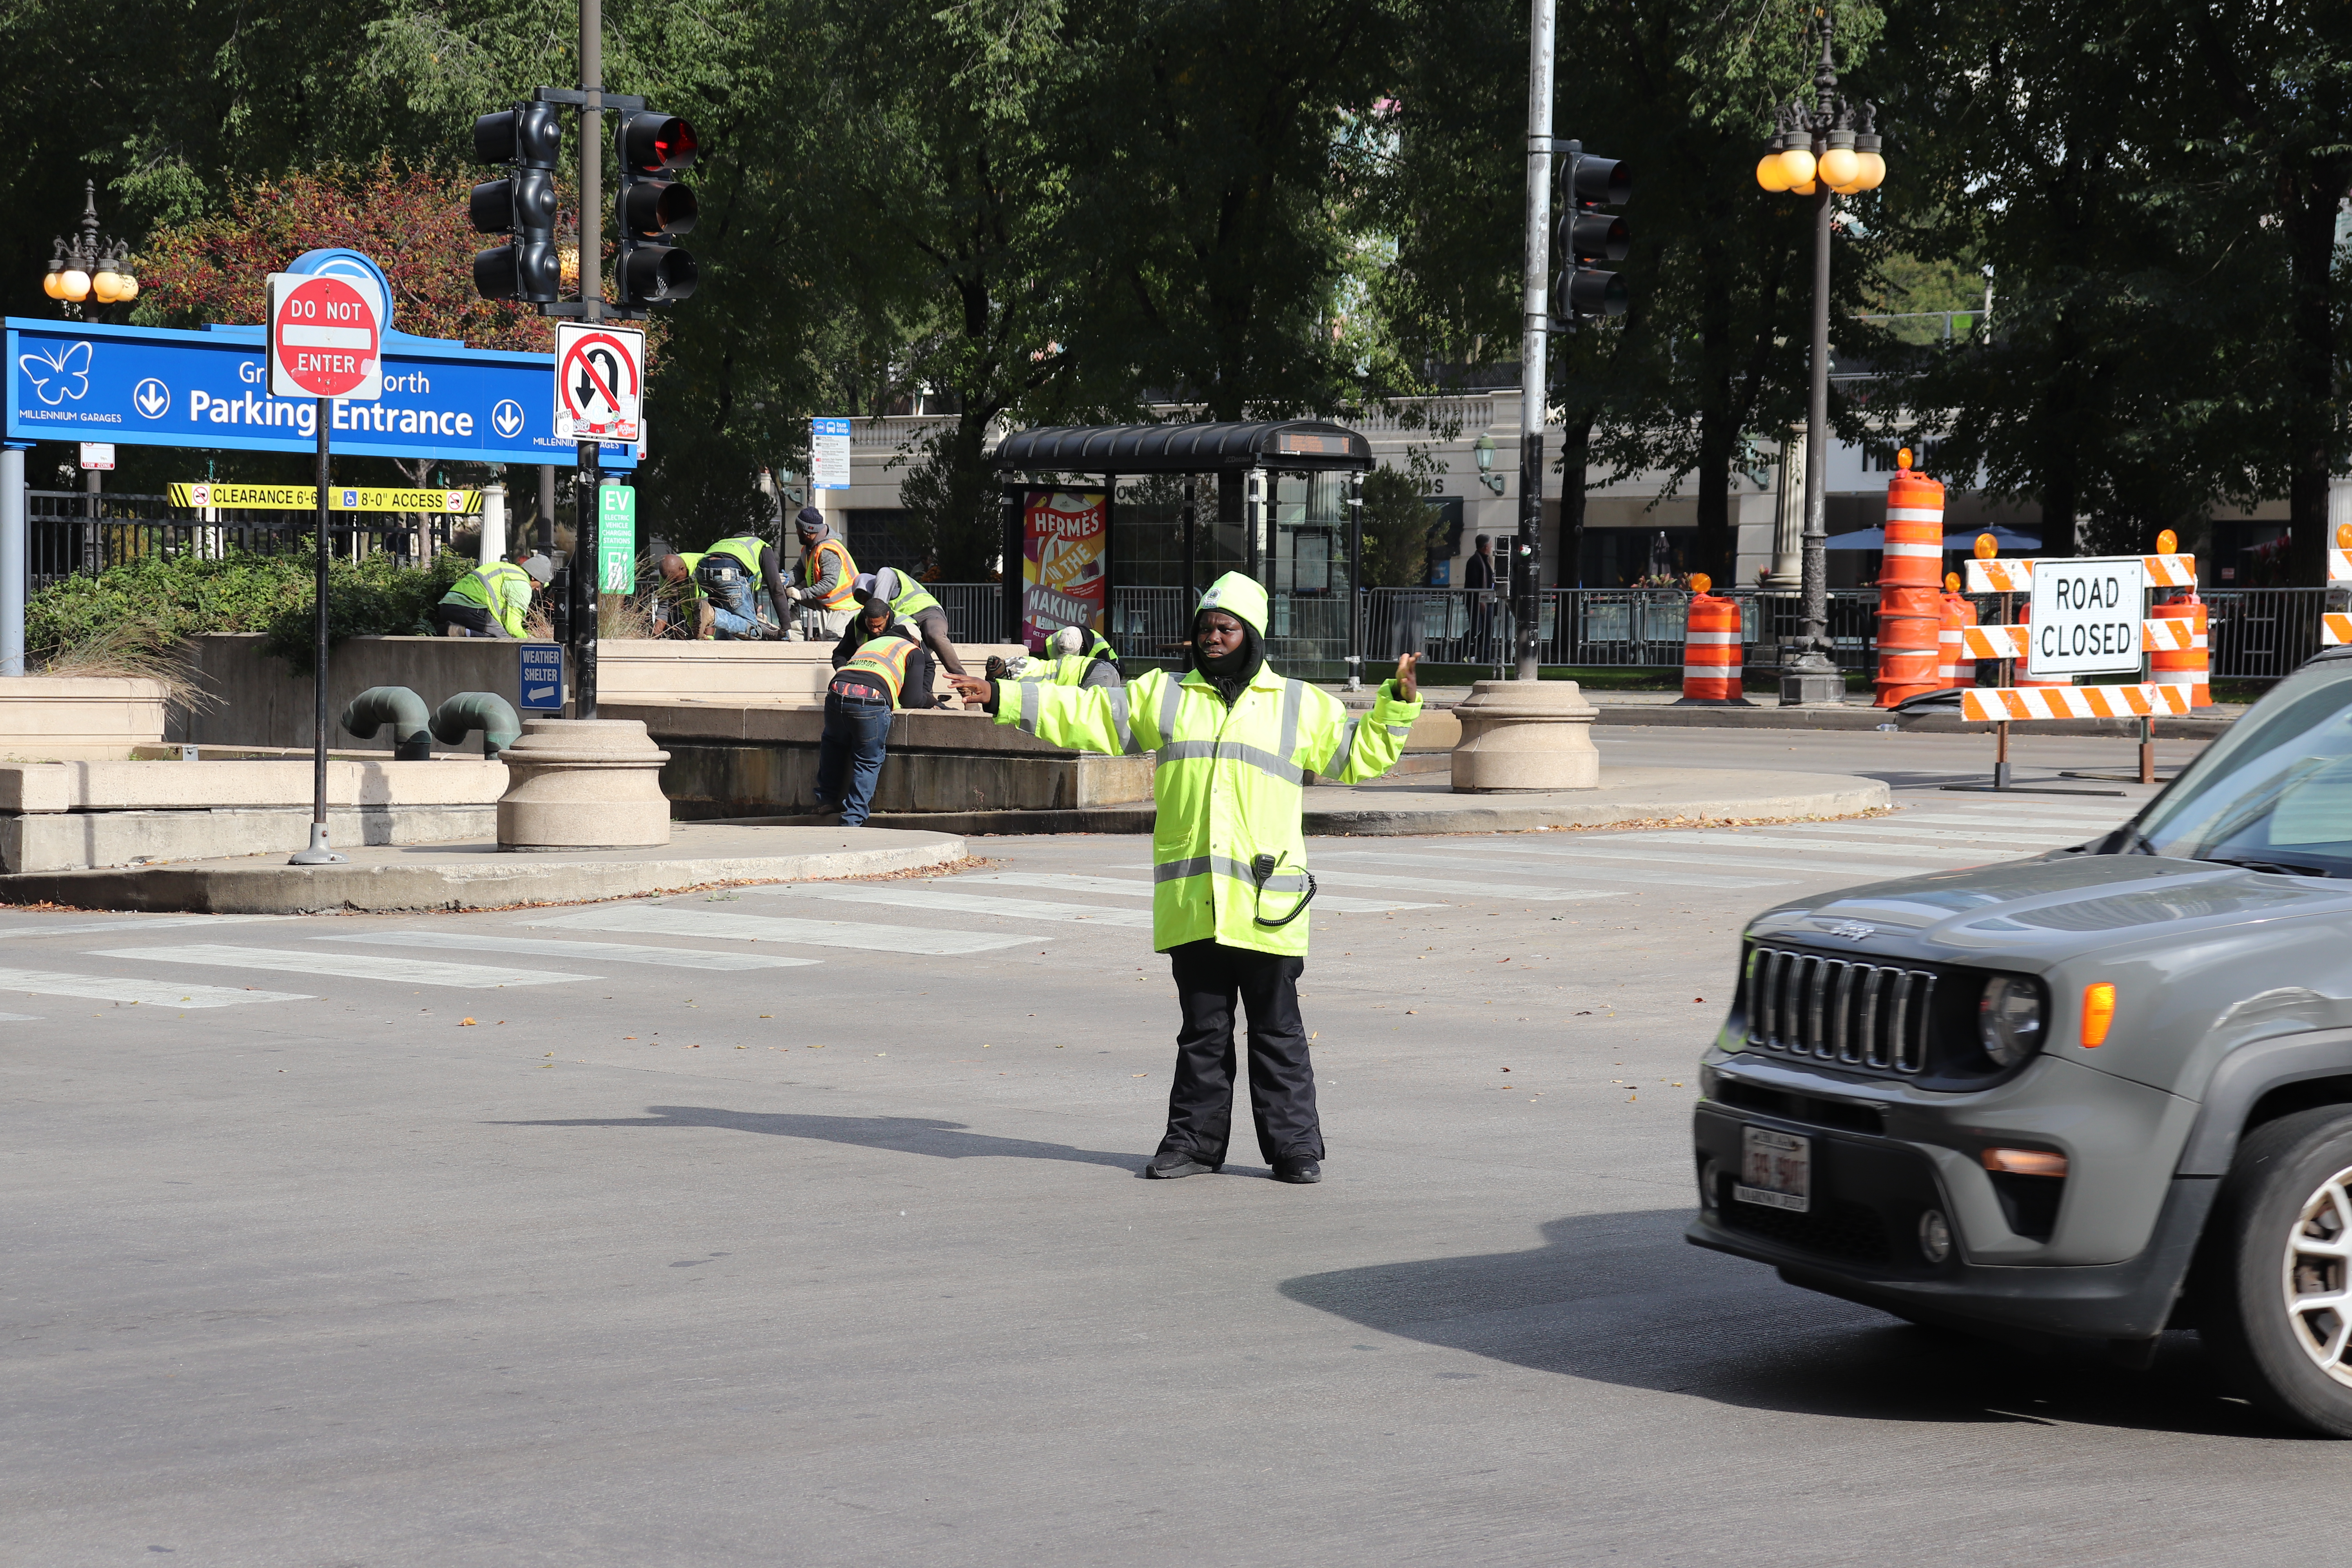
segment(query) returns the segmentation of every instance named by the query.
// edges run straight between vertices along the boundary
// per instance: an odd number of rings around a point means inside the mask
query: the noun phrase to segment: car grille
[[[1753,950],[1746,980],[1747,1045],[1753,1049],[1908,1075],[1918,1074],[1928,1060],[1937,976],[1930,972],[1901,966],[1874,964],[1759,945]]]

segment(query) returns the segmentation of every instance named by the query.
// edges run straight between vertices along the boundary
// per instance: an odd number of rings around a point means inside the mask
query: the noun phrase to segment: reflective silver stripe
[[[1021,713],[1018,724],[1021,729],[1033,734],[1036,732],[1039,714],[1039,687],[1035,682],[1023,681],[1018,683],[1021,695]]]
[[[1342,773],[1351,752],[1352,745],[1360,720],[1349,719],[1346,723],[1339,740],[1324,763],[1317,772],[1322,776],[1336,777]]]
[[[1154,867],[1153,879],[1155,882],[1176,880],[1213,873],[1255,886],[1255,879],[1248,864],[1224,857],[1203,856],[1159,864]],[[1304,872],[1278,871],[1267,878],[1265,887],[1268,892],[1299,893],[1306,890],[1307,879]]]
[[[1305,771],[1286,759],[1258,748],[1228,742],[1192,741],[1164,743],[1157,752],[1158,764],[1201,759],[1235,761],[1286,783],[1304,785]]]
[[[1114,728],[1121,754],[1132,756],[1142,752],[1130,724],[1129,694],[1124,687],[1113,688],[1108,693]]]
[[[1280,722],[1277,752],[1286,761],[1295,758],[1297,751],[1300,713],[1306,688],[1301,681],[1286,679]]]
[[[1400,739],[1409,738],[1411,726],[1410,722],[1402,725],[1391,723],[1385,724],[1384,728],[1391,736]]]
[[[1172,741],[1182,695],[1182,682],[1181,675],[1171,675],[1164,679],[1159,711],[1159,738],[1163,746]]]

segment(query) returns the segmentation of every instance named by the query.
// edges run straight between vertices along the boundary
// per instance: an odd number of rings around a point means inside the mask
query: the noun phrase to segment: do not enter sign
[[[373,279],[345,275],[273,274],[268,278],[268,353],[270,394],[277,396],[379,400],[382,395],[382,335],[385,304]]]

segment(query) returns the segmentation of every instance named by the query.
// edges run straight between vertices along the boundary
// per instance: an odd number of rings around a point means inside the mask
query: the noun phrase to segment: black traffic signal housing
[[[616,114],[614,134],[618,183],[614,208],[617,245],[615,273],[617,302],[624,311],[635,312],[688,299],[695,292],[698,271],[692,255],[670,242],[693,230],[699,207],[693,192],[677,177],[695,165],[699,138],[687,121],[647,109]]]
[[[1624,162],[1584,154],[1579,142],[1570,142],[1564,158],[1560,209],[1556,236],[1556,251],[1562,265],[1553,297],[1553,312],[1569,331],[1584,319],[1623,314],[1629,292],[1621,274],[1591,267],[1588,262],[1622,260],[1630,247],[1630,231],[1622,216],[1600,210],[1602,206],[1623,205],[1630,197],[1631,174]]]
[[[555,245],[556,174],[562,136],[557,108],[553,103],[528,101],[511,110],[478,117],[473,130],[478,160],[509,166],[507,178],[476,184],[469,195],[469,216],[478,232],[510,235],[509,244],[477,253],[473,264],[474,283],[482,298],[548,304],[561,298],[561,262]]]

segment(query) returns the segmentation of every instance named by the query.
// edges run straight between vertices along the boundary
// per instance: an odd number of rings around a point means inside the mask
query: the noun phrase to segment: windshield
[[[2139,848],[2168,857],[2223,861],[2305,875],[2352,876],[2352,659],[2331,659],[2305,668],[2283,683],[2192,763],[2138,825]]]

